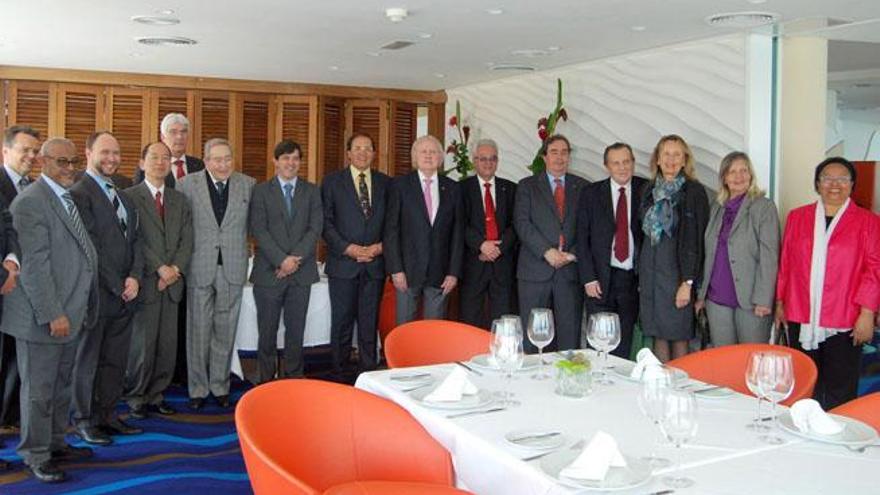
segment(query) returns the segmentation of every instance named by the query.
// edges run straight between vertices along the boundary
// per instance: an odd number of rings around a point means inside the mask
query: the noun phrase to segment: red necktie
[[[485,216],[486,240],[495,241],[493,240],[498,240],[499,236],[496,220],[494,203],[491,194],[491,183],[484,183],[485,192],[484,196]]]
[[[182,178],[187,174],[184,168],[184,162],[181,158],[174,161],[175,169],[175,176],[178,180]]]
[[[159,216],[164,220],[164,216],[165,212],[164,208],[164,204],[162,200],[162,195],[161,191],[157,191],[155,197],[155,203],[157,210]]]
[[[614,240],[614,253],[615,257],[618,261],[622,262],[628,258],[629,253],[628,213],[625,187],[619,187],[619,195],[616,212],[616,228]]]
[[[555,184],[554,195],[554,199],[560,221],[560,222],[564,221],[565,209],[565,193],[564,186],[561,179],[557,178],[553,180]],[[565,243],[564,236],[561,232],[559,238],[559,249],[564,250]]]

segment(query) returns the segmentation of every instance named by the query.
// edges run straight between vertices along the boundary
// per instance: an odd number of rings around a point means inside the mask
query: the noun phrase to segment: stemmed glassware
[[[791,355],[786,353],[766,352],[760,360],[758,375],[758,385],[762,395],[772,403],[772,415],[774,423],[778,422],[776,415],[776,407],[777,403],[789,397],[793,391],[795,380]],[[765,442],[776,445],[783,443],[783,439],[776,435],[768,433],[760,437]]]
[[[760,352],[754,352],[750,354],[747,365],[745,378],[747,387],[757,399],[757,409],[756,416],[751,423],[746,426],[747,428],[757,432],[765,432],[771,428],[762,422],[761,413],[761,406],[762,402],[765,398],[759,386],[759,381],[760,363],[764,353]]]
[[[535,380],[542,380],[550,378],[549,374],[545,372],[543,356],[543,348],[551,343],[555,335],[554,319],[552,310],[547,308],[533,308],[529,316],[529,320],[527,329],[529,341],[538,348],[539,358],[539,371],[531,377]]]
[[[663,478],[664,483],[673,488],[686,488],[693,485],[693,480],[680,474],[681,466],[681,446],[694,438],[698,429],[697,402],[693,393],[680,390],[669,390],[665,397],[663,414],[660,424],[662,430],[666,438],[675,445],[677,453],[675,475],[670,475]]]
[[[587,340],[590,346],[597,350],[600,358],[604,355],[602,368],[596,371],[597,383],[604,385],[610,385],[614,383],[608,376],[607,369],[608,353],[618,347],[621,338],[620,321],[618,315],[614,313],[600,312],[590,316],[587,332]]]
[[[500,370],[505,373],[507,380],[507,391],[506,398],[501,401],[501,405],[508,407],[517,406],[521,403],[515,399],[512,390],[512,381],[513,373],[522,367],[524,355],[522,334],[510,320],[499,319],[493,325],[493,334],[490,343],[491,354]]]
[[[659,434],[663,434],[660,426],[665,410],[666,396],[673,387],[673,376],[671,370],[656,366],[647,370],[641,383],[641,388],[638,397],[638,405],[643,414],[658,428]],[[641,458],[646,461],[654,468],[668,467],[671,463],[669,459],[661,457],[656,454],[660,438],[656,437],[650,455]]]

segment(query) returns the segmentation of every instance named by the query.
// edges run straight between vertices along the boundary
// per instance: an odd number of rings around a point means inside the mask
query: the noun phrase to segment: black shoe
[[[231,404],[229,395],[222,395],[220,396],[216,396],[215,398],[217,403],[219,407],[224,408],[229,408]]]
[[[74,433],[87,443],[104,446],[112,444],[112,438],[106,433],[96,426],[76,426]]]
[[[134,408],[130,408],[129,417],[131,418],[140,420],[148,418],[148,411],[147,406],[143,405]]]
[[[9,469],[10,465],[7,461],[0,459],[0,470],[5,470]]]
[[[65,445],[65,447],[58,450],[52,451],[51,455],[52,461],[59,462],[84,459],[89,458],[93,456],[93,450],[88,447],[77,447],[69,445]]]
[[[190,398],[188,405],[188,407],[192,410],[200,410],[204,405],[205,399],[203,398]]]
[[[130,425],[117,418],[115,418],[110,420],[101,427],[111,435],[134,435],[143,433],[143,429],[141,428]]]
[[[66,474],[51,461],[47,461],[37,466],[28,466],[28,467],[35,477],[42,482],[47,483],[54,483],[64,481],[66,478]]]
[[[158,404],[151,406],[151,409],[161,415],[167,416],[176,414],[177,411],[167,403],[163,401]]]

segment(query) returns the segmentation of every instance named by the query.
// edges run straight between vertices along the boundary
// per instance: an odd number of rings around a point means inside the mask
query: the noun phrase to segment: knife
[[[494,412],[503,411],[507,409],[506,407],[498,406],[493,408],[477,410],[464,412],[462,413],[458,413],[447,416],[447,418],[457,418]]]
[[[510,441],[514,443],[521,442],[527,440],[533,440],[549,438],[557,436],[562,432],[554,431],[544,433],[523,435],[516,437],[508,439]]]
[[[484,375],[480,372],[460,361],[455,361],[455,365],[456,364],[464,368],[474,374],[478,376],[482,376]]]
[[[429,377],[432,375],[429,373],[417,373],[413,374],[397,375],[390,377],[390,380],[401,381],[408,381],[420,379]]]

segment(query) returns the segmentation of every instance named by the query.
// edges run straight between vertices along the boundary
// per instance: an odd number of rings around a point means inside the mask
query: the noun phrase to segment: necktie
[[[222,197],[225,191],[225,183],[221,181],[217,181],[215,184],[218,195]]]
[[[24,188],[30,184],[30,181],[28,177],[24,176],[23,175],[18,182],[19,188],[19,192],[21,192]]]
[[[616,211],[616,227],[614,241],[614,253],[615,257],[618,261],[622,262],[628,258],[629,252],[628,211],[626,193],[625,187],[620,187]]]
[[[79,242],[85,252],[88,263],[93,267],[95,266],[95,261],[92,257],[90,252],[87,248],[88,242],[85,230],[80,216],[73,200],[69,192],[64,192],[62,196]]]
[[[293,184],[287,183],[283,185],[285,204],[288,217],[292,216],[292,198]]]
[[[174,161],[175,171],[175,176],[177,180],[178,180],[185,176],[186,172],[184,168],[184,162],[181,158]]]
[[[565,194],[564,185],[561,179],[555,177],[554,182],[555,186],[554,191],[554,200],[559,218],[560,222],[564,221],[565,209]],[[565,243],[564,234],[560,233],[559,240],[559,249],[564,250]]]
[[[358,176],[358,189],[360,206],[365,217],[369,219],[372,213],[368,187],[367,186],[365,173],[361,172]]]
[[[164,206],[162,199],[162,192],[157,190],[155,197],[155,203],[158,214],[160,218],[164,220],[165,211]]]
[[[121,229],[124,235],[127,229],[126,220],[126,212],[120,201],[114,185],[111,183],[106,183],[105,186],[110,194],[111,202],[115,210]]]
[[[485,217],[486,239],[491,241],[498,240],[499,235],[496,221],[495,208],[491,193],[491,183],[484,183],[485,192],[484,197]]]
[[[425,184],[424,191],[423,190],[425,204],[427,211],[429,222],[432,226],[434,221],[433,208],[433,202],[431,186],[433,179],[424,179]]]

